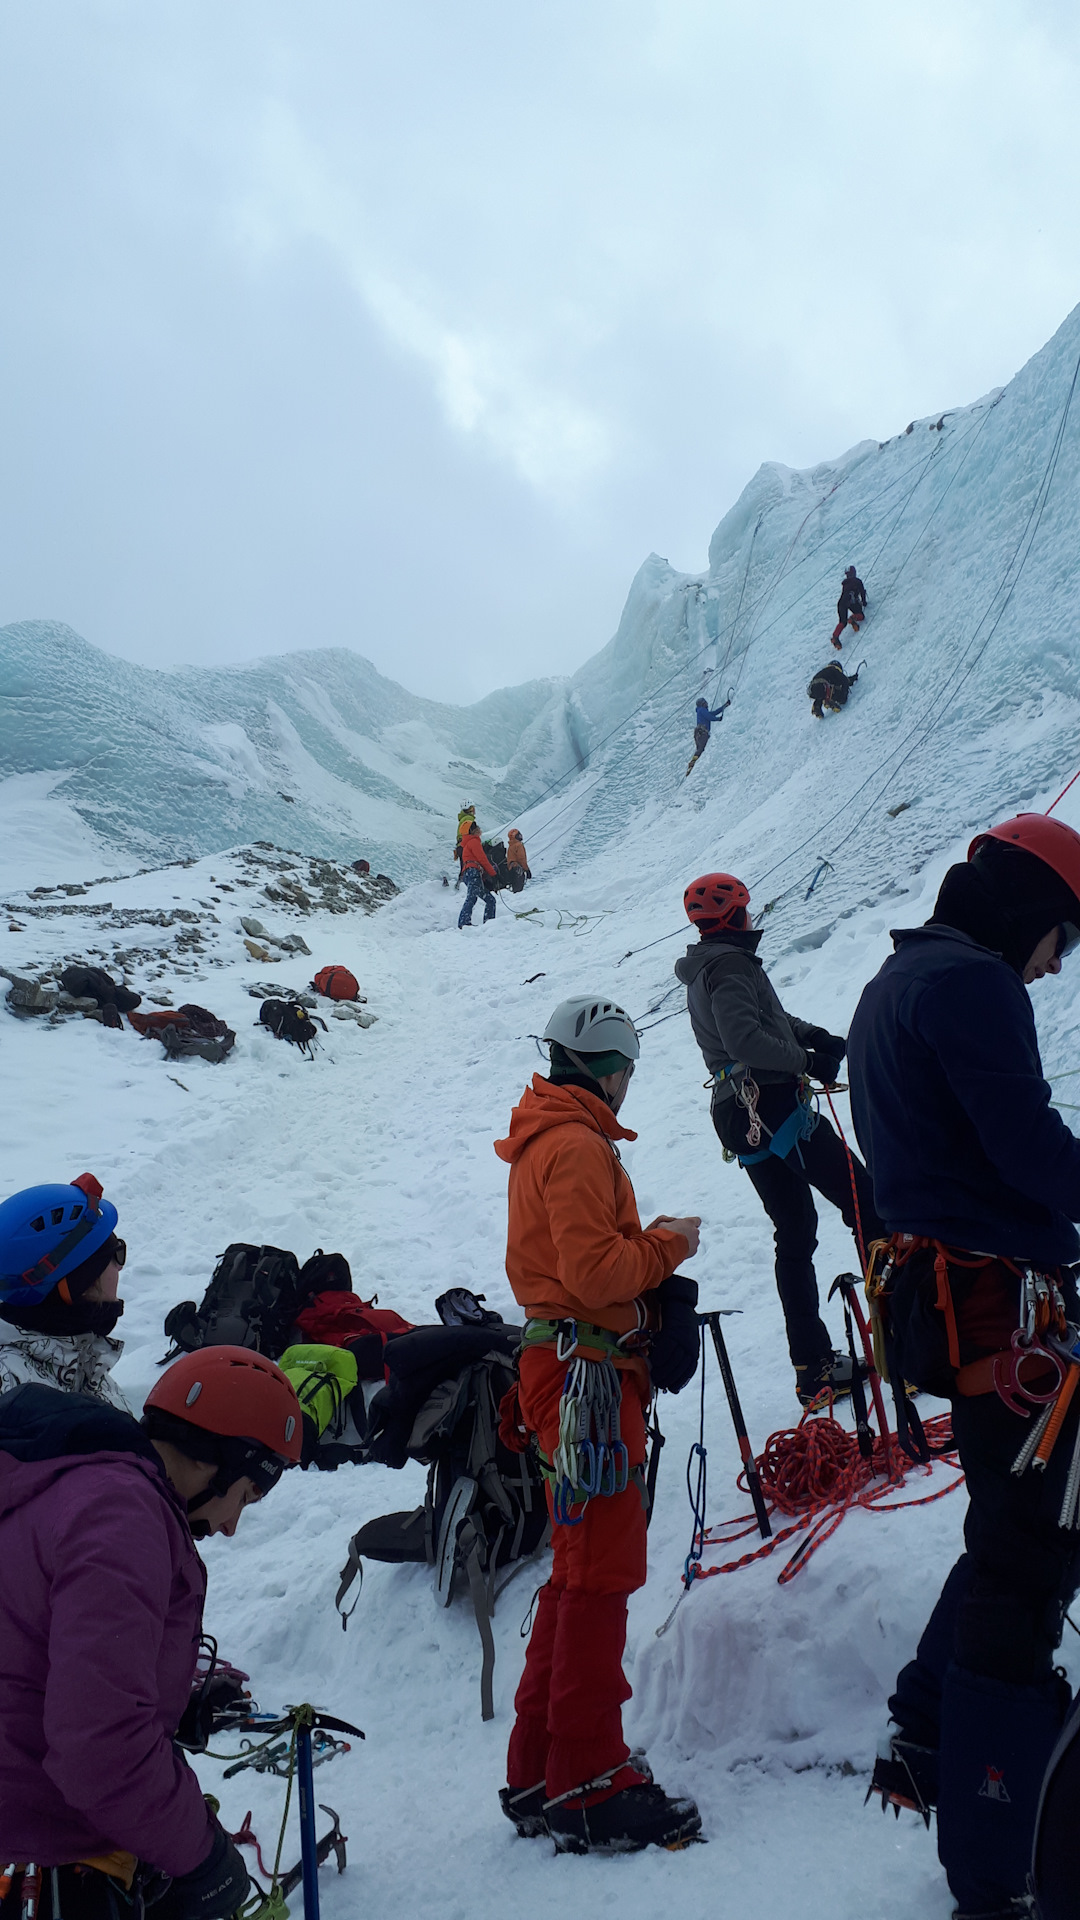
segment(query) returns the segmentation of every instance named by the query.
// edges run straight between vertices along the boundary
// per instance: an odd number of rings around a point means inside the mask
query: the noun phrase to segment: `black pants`
[[[1068,1688],[1053,1673],[1053,1657],[1061,1638],[1064,1614],[1080,1582],[1080,1533],[1057,1524],[1080,1419],[1080,1401],[1075,1399],[1045,1471],[1014,1475],[1010,1468],[1031,1427],[992,1393],[951,1401],[954,1433],[969,1492],[964,1553],[951,1570],[912,1660],[900,1673],[889,1706],[892,1717],[914,1741],[942,1753],[938,1824],[939,1853],[962,1912],[991,1913],[1024,1890],[1039,1784],[1068,1702]]]
[[[811,1189],[815,1189],[840,1210],[845,1223],[854,1234],[856,1221],[852,1182],[853,1172],[865,1247],[886,1232],[876,1213],[869,1173],[853,1153],[850,1168],[844,1146],[828,1120],[820,1117],[812,1134],[782,1160],[774,1154],[746,1170],[774,1226],[776,1282],[784,1313],[791,1361],[797,1367],[815,1367],[832,1353],[831,1337],[821,1317],[813,1256],[817,1243],[817,1216]],[[742,1155],[756,1150],[748,1145],[748,1115],[732,1094],[725,1099],[713,1099],[713,1125],[724,1147]],[[757,1111],[774,1134],[795,1108],[795,1082],[762,1086]],[[763,1133],[761,1148],[766,1147],[769,1135]]]

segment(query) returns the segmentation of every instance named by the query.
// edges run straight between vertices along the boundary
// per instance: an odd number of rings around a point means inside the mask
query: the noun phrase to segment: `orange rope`
[[[963,1484],[962,1472],[947,1486],[927,1495],[897,1502],[887,1496],[913,1472],[932,1473],[933,1464],[890,1462],[880,1436],[875,1436],[872,1459],[866,1461],[859,1452],[856,1436],[828,1414],[807,1411],[797,1428],[772,1433],[756,1463],[770,1511],[795,1516],[794,1521],[759,1548],[721,1566],[694,1565],[693,1578],[699,1579],[734,1571],[768,1556],[780,1545],[803,1531],[810,1531],[778,1575],[778,1584],[788,1583],[838,1527],[847,1512],[856,1507],[881,1513],[929,1504]],[[700,1537],[700,1545],[730,1545],[757,1529],[754,1515],[744,1515],[706,1531]],[[936,1416],[924,1424],[928,1440],[939,1449],[935,1457],[958,1469],[958,1455],[948,1444],[952,1440],[950,1415]],[[746,1492],[745,1473],[739,1474],[738,1485]]]

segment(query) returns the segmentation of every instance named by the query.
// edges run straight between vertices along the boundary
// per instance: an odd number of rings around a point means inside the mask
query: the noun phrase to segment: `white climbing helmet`
[[[555,1008],[546,1025],[542,1040],[556,1042],[573,1052],[596,1053],[618,1052],[631,1060],[637,1060],[640,1051],[638,1035],[631,1019],[620,1005],[601,995],[582,995],[565,1000]]]

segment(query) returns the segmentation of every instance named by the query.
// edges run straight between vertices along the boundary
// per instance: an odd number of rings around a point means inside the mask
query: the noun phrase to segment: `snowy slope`
[[[71,809],[102,846],[147,860],[219,851],[244,840],[265,839],[337,858],[364,857],[402,878],[448,864],[457,809],[465,797],[492,811],[492,795],[499,784],[511,805],[519,798],[505,771],[528,724],[550,702],[553,683],[539,682],[489,696],[471,708],[453,708],[417,698],[377,673],[363,657],[343,650],[314,651],[262,661],[246,668],[153,670],[112,658],[63,626],[38,620],[0,629],[0,816],[20,803],[20,781],[50,773],[54,776],[52,811]]]
[[[237,1053],[220,1068],[193,1061],[170,1078],[156,1044],[78,1021],[55,1028],[0,1016],[5,1188],[91,1166],[119,1205],[130,1252],[121,1383],[135,1400],[155,1376],[166,1307],[200,1289],[229,1239],[343,1248],[362,1288],[421,1320],[445,1285],[467,1283],[510,1311],[502,1265],[506,1171],[490,1150],[539,1055],[532,1038],[559,997],[595,985],[614,992],[648,1030],[625,1118],[641,1137],[624,1152],[643,1215],[700,1211],[702,1301],[741,1309],[728,1337],[754,1445],[796,1417],[766,1222],[747,1180],[719,1159],[697,1055],[672,977],[685,879],[714,864],[744,872],[767,915],[763,956],[792,1011],[842,1030],[895,925],[919,922],[972,827],[1021,805],[1046,806],[1078,762],[1073,508],[1080,418],[1064,412],[1080,345],[1077,314],[1000,398],[806,476],[764,468],[716,536],[709,575],[688,583],[651,562],[636,583],[618,641],[558,696],[591,741],[588,772],[526,821],[536,883],[489,927],[456,931],[457,894],[425,880],[371,916],[264,912],[268,925],[301,929],[314,957],[273,966],[273,978],[297,986],[326,960],[353,967],[378,1021],[367,1033],[336,1023],[312,1065],[256,1029],[247,986],[268,974],[239,943],[242,865],[212,858],[75,895],[65,915],[14,915],[3,963],[20,972],[93,944],[106,960],[144,937],[91,908],[197,913],[204,940],[173,996],[204,1000],[238,1029]],[[348,1878],[321,1877],[327,1919],[408,1912],[426,1920],[514,1913],[561,1920],[568,1902],[648,1920],[677,1900],[752,1920],[945,1920],[951,1905],[930,1841],[915,1818],[887,1822],[861,1806],[886,1694],[959,1544],[962,1495],[888,1516],[851,1516],[788,1587],[775,1583],[785,1555],[695,1587],[662,1639],[690,1536],[682,1463],[698,1428],[695,1390],[662,1405],[667,1435],[646,1589],[631,1602],[629,1735],[647,1746],[659,1779],[695,1792],[710,1845],[616,1862],[555,1860],[544,1843],[517,1841],[495,1805],[533,1575],[526,1570],[499,1604],[495,1724],[480,1724],[476,1631],[466,1602],[437,1612],[425,1570],[372,1566],[347,1636],[331,1610],[348,1535],[368,1516],[415,1503],[422,1475],[373,1468],[290,1476],[231,1542],[211,1542],[208,1624],[268,1705],[311,1697],[365,1727],[367,1744],[317,1775],[318,1797],[339,1808],[353,1841]],[[840,570],[857,562],[872,596],[865,671],[844,716],[813,724],[804,682],[826,656]],[[1034,988],[1046,1067],[1072,1107],[1080,972]],[[712,1520],[745,1511],[723,1396],[710,1361],[706,1406]],[[265,1843],[276,1831],[280,1786],[200,1764],[232,1825],[250,1808]],[[736,701],[688,783],[689,706],[707,662],[706,690],[735,685]],[[652,677],[646,712],[607,749],[599,743],[613,685],[629,701]],[[852,1245],[835,1214],[824,1212],[818,1268],[823,1283],[852,1265]],[[25,768],[20,793],[27,833],[39,817],[43,861],[57,821]],[[111,870],[73,844],[67,881]],[[979,651],[1021,561],[1025,525],[1035,541],[996,629]],[[1038,491],[1064,416],[1060,456],[1041,518]],[[743,610],[727,662],[715,623],[734,618],[744,576]],[[1080,826],[1080,783],[1059,811]],[[1080,1678],[1072,1634],[1062,1654]]]

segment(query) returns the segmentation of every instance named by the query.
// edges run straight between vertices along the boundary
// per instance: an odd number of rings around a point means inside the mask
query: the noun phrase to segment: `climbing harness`
[[[763,1133],[769,1135],[769,1145],[762,1150],[736,1156],[743,1168],[766,1162],[772,1154],[785,1161],[794,1148],[802,1164],[801,1142],[812,1134],[818,1123],[819,1116],[810,1095],[808,1082],[803,1077],[798,1084],[795,1108],[775,1131],[770,1130],[758,1112],[759,1088],[747,1071],[735,1094],[735,1100],[746,1110],[748,1118],[747,1130],[748,1146],[759,1150]]]

